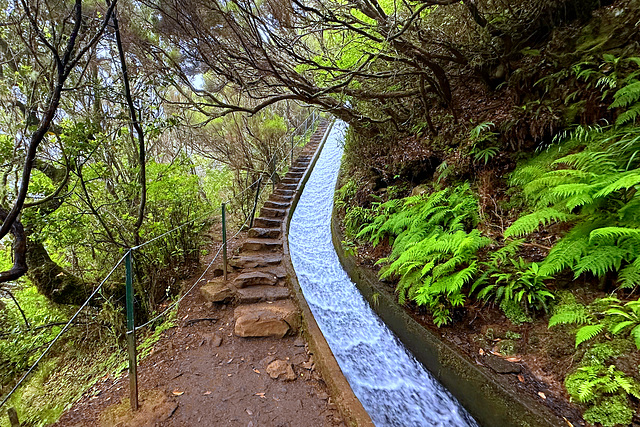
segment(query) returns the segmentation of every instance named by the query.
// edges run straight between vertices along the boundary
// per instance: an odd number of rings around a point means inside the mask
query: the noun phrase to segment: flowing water
[[[290,255],[302,290],[315,318],[353,390],[377,426],[478,426],[448,391],[416,360],[371,309],[343,269],[332,244],[330,225],[334,190],[343,150],[342,146],[346,124],[338,121],[333,127],[318,161],[305,188],[292,218],[289,234]]]

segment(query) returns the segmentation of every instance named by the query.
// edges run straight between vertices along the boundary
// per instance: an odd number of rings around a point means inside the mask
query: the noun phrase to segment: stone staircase
[[[219,303],[235,303],[234,316],[234,334],[241,337],[260,337],[269,336],[282,337],[297,330],[300,323],[300,316],[287,284],[286,271],[283,263],[283,223],[289,214],[291,203],[303,177],[328,127],[328,122],[322,122],[288,172],[276,187],[254,221],[254,227],[248,231],[247,238],[242,241],[238,254],[230,258],[227,281],[222,277],[217,277],[201,287],[200,292],[207,301]]]

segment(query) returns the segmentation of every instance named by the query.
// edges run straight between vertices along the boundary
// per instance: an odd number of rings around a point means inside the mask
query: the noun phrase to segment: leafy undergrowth
[[[125,344],[117,339],[117,333],[106,326],[101,317],[110,310],[102,310],[101,314],[90,310],[87,314],[78,318],[78,322],[54,346],[51,351],[5,404],[5,408],[14,407],[23,426],[44,426],[53,423],[96,382],[121,375],[128,368],[128,358]],[[32,286],[25,286],[14,290],[26,317],[30,322],[28,331],[20,313],[8,300],[2,299],[6,306],[4,324],[9,325],[6,335],[0,336],[0,355],[2,359],[3,385],[2,392],[4,396],[36,360],[61,329],[71,313],[68,309],[52,304]],[[148,355],[165,330],[174,326],[176,309],[168,312],[153,330],[145,329],[138,332],[138,356],[140,361]],[[8,417],[1,417],[0,422],[1,427],[10,427]]]
[[[596,92],[600,95],[597,124],[575,124],[569,119],[536,145],[536,149],[506,144],[510,132],[490,121],[468,120],[467,134],[454,140],[457,147],[438,152],[431,160],[429,177],[418,177],[415,173],[377,174],[358,168],[352,148],[359,137],[350,135],[346,145],[345,179],[336,195],[336,207],[344,218],[345,246],[365,264],[380,266],[380,278],[393,284],[399,302],[443,329],[457,330],[474,350],[515,357],[526,364],[534,376],[580,407],[585,421],[602,426],[628,425],[639,416],[640,378],[640,238],[640,57],[627,52],[618,56],[609,53],[574,63],[568,74],[543,76],[536,84],[545,85],[555,78],[560,85],[582,85],[558,111],[548,104],[548,110],[557,115],[567,113],[575,101]],[[413,150],[421,156],[430,149],[439,150],[437,137],[424,138],[425,151]],[[530,99],[542,95],[541,102],[555,89],[553,83],[543,91],[529,94]],[[401,170],[397,165],[378,165],[379,170]],[[554,334],[569,342],[554,342]],[[551,339],[555,345],[540,344]]]

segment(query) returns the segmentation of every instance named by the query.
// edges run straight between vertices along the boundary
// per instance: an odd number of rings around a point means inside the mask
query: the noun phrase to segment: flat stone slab
[[[272,302],[264,302],[237,306],[234,311],[234,317],[235,323],[234,332],[237,336],[244,337],[266,337],[270,336],[282,338],[290,331],[294,332],[298,329],[300,322],[300,315],[296,306],[291,300],[283,300]]]
[[[209,282],[200,288],[200,293],[207,301],[212,302],[223,302],[228,301],[234,298],[235,294],[235,290],[230,287],[228,282],[223,280],[214,280]]]
[[[270,208],[281,209],[286,209],[290,206],[290,202],[279,202],[269,200],[265,202],[264,207]]]
[[[253,228],[248,231],[248,237],[253,238],[265,238],[276,239],[280,237],[281,233],[281,228]]]
[[[261,217],[274,218],[282,218],[286,215],[286,210],[284,209],[273,208],[267,207],[263,207],[260,212]]]
[[[252,238],[247,238],[243,243],[241,249],[242,252],[253,251],[276,251],[282,249],[282,241],[279,239]]]
[[[242,304],[247,304],[268,301],[275,301],[289,298],[290,292],[288,288],[279,286],[250,286],[252,287],[242,288],[237,290],[235,295],[238,302]]]
[[[277,265],[281,263],[283,255],[278,253],[247,253],[231,258],[228,262],[235,268],[248,268],[265,267],[273,265]]]
[[[277,265],[275,266],[263,267],[256,271],[260,271],[271,274],[275,276],[279,279],[283,279],[287,276],[287,272],[285,268],[283,266]]]
[[[274,286],[278,281],[278,277],[272,273],[257,271],[242,273],[236,277],[234,281],[234,285],[239,288],[243,288],[251,286],[255,286],[264,285]]]
[[[273,228],[280,227],[281,225],[281,220],[272,218],[259,217],[254,219],[254,225],[259,228]]]

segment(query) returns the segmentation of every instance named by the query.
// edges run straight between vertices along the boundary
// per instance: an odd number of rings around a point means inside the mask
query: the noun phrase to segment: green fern
[[[524,216],[517,220],[509,227],[504,231],[504,237],[506,238],[523,236],[537,230],[540,225],[545,226],[553,222],[562,221],[567,221],[571,217],[567,214],[552,208],[546,208]]]
[[[609,108],[614,108],[627,107],[639,101],[640,101],[640,81],[638,81],[627,85],[623,87],[614,94],[614,101]]]
[[[598,335],[605,330],[604,325],[600,324],[595,324],[591,325],[587,325],[582,327],[577,330],[576,335],[575,347],[577,348],[580,344],[584,342],[592,339]]]
[[[549,320],[548,326],[551,327],[561,324],[570,324],[581,325],[593,322],[593,317],[585,305],[574,303],[562,304],[557,307],[553,316]]]
[[[375,246],[387,236],[392,244],[392,251],[388,258],[377,261],[382,265],[381,278],[400,278],[396,289],[399,302],[404,304],[408,300],[412,300],[419,305],[424,306],[432,313],[435,324],[439,326],[450,321],[450,310],[463,304],[465,300],[464,288],[469,285],[478,272],[476,257],[477,251],[490,244],[491,240],[485,237],[474,227],[478,221],[478,203],[471,195],[469,184],[382,204],[377,208],[376,217],[359,232],[358,238],[368,238]]]

